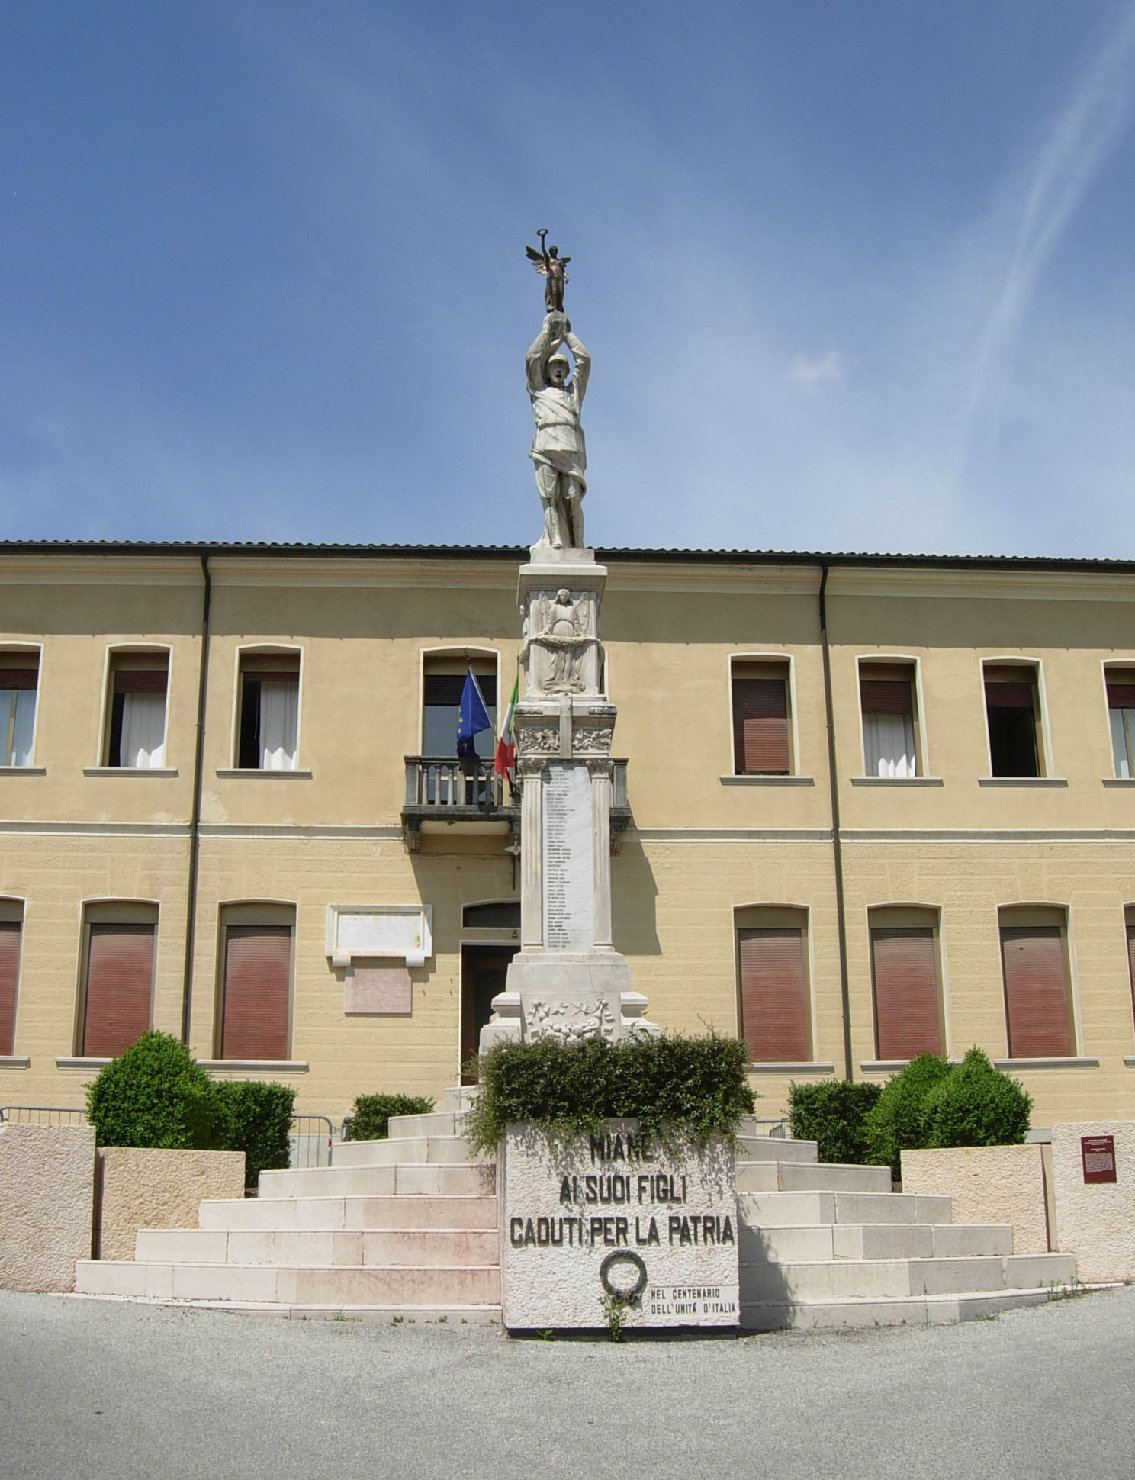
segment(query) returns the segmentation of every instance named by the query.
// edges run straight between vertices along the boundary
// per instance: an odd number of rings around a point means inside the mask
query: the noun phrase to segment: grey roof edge
[[[911,567],[950,569],[1106,572],[1114,574],[1135,574],[1135,559],[1084,557],[907,554],[875,552],[828,552],[722,549],[596,547],[597,558],[614,562],[742,566]],[[468,559],[523,561],[529,557],[528,546],[326,543],[69,540],[34,540],[26,541],[0,541],[0,555],[93,555],[327,559],[388,558],[451,560]]]

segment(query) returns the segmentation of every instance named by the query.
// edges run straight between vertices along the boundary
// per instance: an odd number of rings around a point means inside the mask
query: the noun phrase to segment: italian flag
[[[519,675],[517,674],[502,724],[494,755],[494,770],[504,778],[515,766],[516,750],[514,727],[514,717],[519,698]]]

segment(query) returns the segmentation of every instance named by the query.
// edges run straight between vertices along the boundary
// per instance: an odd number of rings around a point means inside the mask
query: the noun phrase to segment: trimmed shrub
[[[818,1160],[825,1162],[865,1164],[873,1160],[868,1149],[864,1122],[880,1097],[881,1087],[873,1083],[840,1080],[811,1084],[791,1084],[789,1099],[789,1121],[793,1137],[818,1142]]]
[[[566,1046],[549,1039],[528,1043],[500,1042],[478,1061],[480,1091],[466,1122],[466,1135],[479,1150],[494,1150],[510,1122],[532,1123],[556,1141],[598,1130],[604,1120],[615,1118],[637,1119],[642,1130],[672,1147],[687,1142],[702,1146],[714,1135],[733,1140],[741,1116],[754,1110],[754,1097],[745,1077],[746,1048],[739,1040],[719,1037],[653,1036],[638,1034],[614,1043],[597,1038]]]
[[[954,1072],[944,1058],[929,1053],[915,1057],[884,1086],[876,1104],[867,1117],[865,1128],[868,1156],[872,1162],[890,1165],[895,1179],[901,1175],[900,1154],[901,1150],[924,1147],[924,1106],[928,1094]]]
[[[221,1144],[223,1149],[243,1151],[246,1157],[245,1182],[248,1187],[256,1187],[261,1171],[287,1167],[289,1163],[289,1130],[296,1090],[279,1084],[250,1081],[221,1081],[212,1085],[221,1109]]]
[[[433,1111],[435,1103],[432,1099],[398,1094],[375,1094],[360,1096],[355,1100],[351,1116],[344,1124],[344,1139],[354,1141],[385,1139],[388,1135],[388,1123],[391,1116],[428,1114]]]
[[[186,1149],[213,1149],[223,1133],[223,1112],[213,1083],[182,1042],[164,1033],[149,1031],[103,1068],[87,1089],[87,1115],[96,1132],[97,1145],[108,1146]]]
[[[924,1138],[921,1143],[925,1148],[1019,1144],[1024,1141],[1029,1128],[1032,1099],[1017,1080],[995,1068],[983,1051],[975,1047],[966,1054],[963,1062],[929,1091],[924,1104]]]

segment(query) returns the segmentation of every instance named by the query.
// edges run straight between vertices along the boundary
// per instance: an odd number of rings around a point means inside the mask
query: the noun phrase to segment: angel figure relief
[[[540,251],[526,245],[526,252],[536,271],[545,278],[545,308],[548,313],[564,313],[564,289],[568,280],[565,268],[571,257],[560,258],[556,244],[548,248],[546,241],[548,229],[540,229],[537,234],[540,239]]]
[[[581,671],[587,633],[587,615],[583,603],[573,599],[569,590],[560,588],[550,602],[546,597],[541,598],[541,615],[540,633],[549,651],[550,664],[545,686],[549,692],[579,692],[583,687]]]

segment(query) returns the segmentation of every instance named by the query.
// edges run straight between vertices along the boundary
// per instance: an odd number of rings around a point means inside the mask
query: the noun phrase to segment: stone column
[[[482,1052],[505,1037],[578,1039],[597,1036],[613,1039],[628,1031],[658,1031],[642,1018],[646,999],[631,991],[627,963],[613,945],[610,861],[610,811],[613,793],[611,752],[616,713],[603,690],[603,664],[598,622],[607,573],[590,550],[561,550],[538,545],[519,573],[518,601],[523,624],[521,655],[524,694],[516,709],[517,773],[521,788],[521,949],[509,966],[506,991],[493,1000],[494,1017],[481,1035]]]

